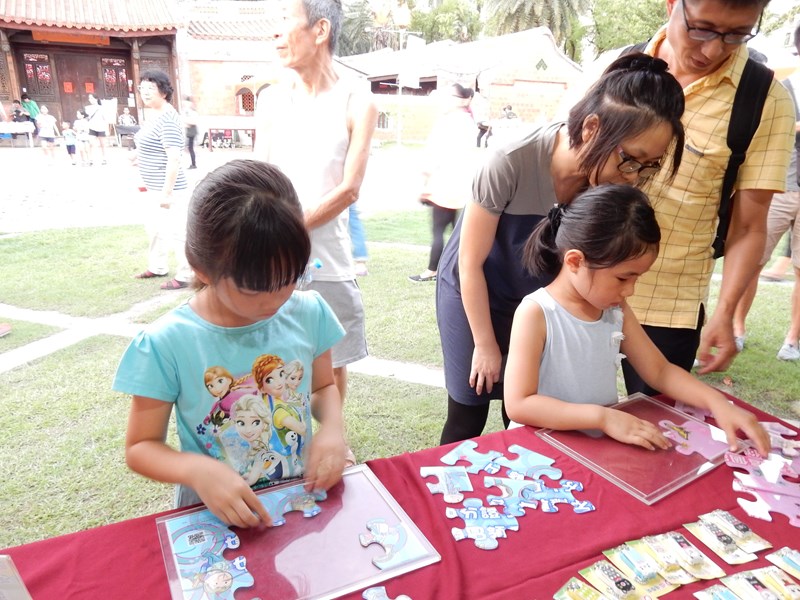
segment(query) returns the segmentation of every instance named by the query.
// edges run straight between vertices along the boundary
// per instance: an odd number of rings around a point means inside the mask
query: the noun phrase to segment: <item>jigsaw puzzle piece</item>
[[[785,515],[789,519],[789,523],[795,527],[800,527],[800,498],[788,496],[777,495],[758,490],[749,489],[737,481],[733,481],[733,487],[734,491],[751,494],[756,499],[753,501],[742,498],[737,498],[737,502],[749,516],[768,521],[772,521],[772,512]]]
[[[767,459],[762,458],[755,450],[748,448],[744,453],[738,454],[727,452],[725,456],[725,461],[728,466],[744,470],[748,473],[734,472],[734,477],[746,487],[772,493],[793,496],[800,496],[800,484],[788,481],[784,477],[798,478],[798,474],[785,459],[772,453]]]
[[[420,476],[425,477],[435,476],[439,479],[438,483],[425,483],[432,494],[442,493],[445,503],[456,503],[460,502],[465,498],[461,491],[474,491],[466,469],[462,466],[448,466],[446,467],[435,466],[431,467],[420,467]]]
[[[451,518],[461,517],[465,525],[464,529],[453,527],[450,532],[457,541],[468,538],[473,539],[476,547],[486,550],[498,548],[498,539],[507,537],[506,530],[517,531],[519,527],[516,517],[501,514],[494,506],[483,506],[482,501],[476,498],[469,498],[463,502],[463,508],[457,509],[450,507],[446,508],[446,517]]]
[[[712,460],[727,449],[728,445],[724,435],[718,428],[695,421],[687,421],[678,425],[669,420],[663,420],[659,422],[663,435],[673,442],[677,452],[686,455],[697,453],[708,460]],[[715,439],[711,433],[716,430],[720,435],[719,440]]]
[[[574,497],[573,492],[578,491],[583,491],[583,487],[582,483],[571,480],[564,479],[559,481],[560,488],[550,488],[544,485],[543,481],[533,481],[534,486],[524,488],[520,492],[521,497],[527,502],[538,501],[543,512],[558,512],[557,504],[568,504],[573,507],[574,512],[579,514],[594,511],[595,507],[589,500],[579,500]]]
[[[407,530],[403,524],[391,525],[383,518],[370,519],[366,524],[369,533],[363,533],[359,535],[360,544],[365,548],[374,543],[382,546],[385,553],[372,559],[373,564],[380,569],[392,568],[406,562],[411,556],[413,549],[407,544],[409,540]]]
[[[759,422],[769,434],[772,449],[779,451],[785,457],[793,458],[800,457],[800,440],[790,440],[785,438],[797,436],[796,431],[777,422]]]
[[[490,505],[504,505],[504,514],[517,517],[524,516],[525,513],[524,508],[536,508],[538,505],[538,500],[527,500],[521,496],[523,489],[530,487],[540,487],[540,482],[522,479],[515,479],[486,476],[484,479],[484,487],[498,487],[501,491],[501,495],[488,495],[487,499]]]
[[[681,401],[676,401],[674,406],[676,410],[696,418],[701,421],[705,421],[706,418],[713,416],[710,410],[687,404]]]
[[[548,467],[554,463],[554,459],[528,449],[516,444],[512,444],[508,448],[509,453],[518,454],[518,458],[511,460],[504,456],[500,456],[493,461],[496,464],[527,477],[533,477],[532,472],[542,467]]]
[[[365,600],[412,600],[408,595],[400,595],[393,599],[389,598],[385,587],[383,586],[367,588],[362,594],[362,598]]]
[[[305,492],[302,483],[282,490],[278,489],[271,493],[259,496],[260,500],[272,518],[274,526],[280,526],[286,523],[285,513],[293,511],[301,511],[306,518],[314,517],[322,511],[317,502],[327,499],[327,494],[324,490],[309,492]]]
[[[441,458],[440,461],[445,464],[453,466],[457,461],[465,461],[471,463],[466,469],[468,473],[477,473],[481,470],[485,470],[495,459],[502,456],[502,453],[495,451],[490,451],[487,453],[476,452],[477,442],[470,440],[465,440]]]

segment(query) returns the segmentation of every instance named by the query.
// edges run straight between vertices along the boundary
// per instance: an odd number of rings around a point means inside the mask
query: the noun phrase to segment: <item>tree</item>
[[[374,24],[374,14],[370,6],[369,0],[356,0],[358,1],[344,5],[344,17],[337,50],[338,56],[347,56],[365,53],[373,51],[374,36],[373,32]]]
[[[427,13],[416,10],[412,11],[410,30],[420,32],[422,37],[429,43],[449,39],[461,43],[475,40],[480,32],[481,24],[478,12],[468,3],[464,0],[445,0],[441,5]]]
[[[593,23],[592,39],[598,54],[616,48],[620,48],[648,40],[667,20],[665,4],[663,0],[596,0],[592,11]]]
[[[557,44],[561,45],[569,35],[571,23],[576,21],[578,16],[588,10],[590,0],[486,0],[485,9],[491,16],[487,25],[487,31],[495,35],[499,35],[521,31],[540,26],[547,26],[553,34]]]

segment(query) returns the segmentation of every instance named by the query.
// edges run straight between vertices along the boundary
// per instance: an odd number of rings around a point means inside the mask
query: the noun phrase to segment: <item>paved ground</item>
[[[49,229],[87,226],[141,224],[141,200],[136,169],[130,166],[130,151],[120,148],[107,149],[107,164],[88,167],[72,166],[63,149],[58,147],[54,163],[49,165],[40,148],[0,148],[0,163],[3,175],[3,195],[0,199],[0,235]],[[63,329],[60,333],[0,355],[0,372],[4,372],[101,333],[132,337],[141,326],[130,322],[128,313],[97,319],[76,318],[53,312],[35,311],[3,304],[0,293],[0,319],[22,320],[54,325]],[[377,151],[373,153],[359,204],[362,213],[369,214],[386,210],[412,209],[418,207],[414,191],[415,179],[397,175],[414,171],[417,152],[404,148]],[[352,365],[351,371],[396,378],[408,381],[443,387],[442,370],[371,358]],[[240,150],[216,150],[212,152],[200,149],[197,153],[198,170],[186,171],[192,182],[196,182],[212,169],[234,158],[250,158],[252,153]],[[141,307],[135,307],[131,312],[138,312]]]

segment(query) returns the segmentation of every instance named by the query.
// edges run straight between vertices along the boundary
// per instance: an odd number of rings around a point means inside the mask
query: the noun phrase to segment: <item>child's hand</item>
[[[721,400],[718,404],[714,405],[711,410],[718,426],[725,432],[727,441],[732,452],[738,451],[737,430],[741,430],[755,445],[759,453],[766,458],[771,446],[769,435],[759,423],[755,415],[725,400]]]
[[[212,513],[227,524],[245,528],[259,526],[272,526],[272,519],[253,491],[242,477],[225,464],[209,457],[203,464],[202,468],[197,470],[192,480],[191,485]]]
[[[601,428],[603,432],[620,442],[641,446],[649,450],[654,450],[658,448],[665,450],[671,447],[671,443],[654,424],[622,411],[608,408],[604,412],[604,420]]]
[[[324,425],[313,435],[305,471],[307,482],[305,487],[307,491],[318,490],[327,490],[340,481],[345,464],[346,445],[340,431],[335,428],[327,430]]]

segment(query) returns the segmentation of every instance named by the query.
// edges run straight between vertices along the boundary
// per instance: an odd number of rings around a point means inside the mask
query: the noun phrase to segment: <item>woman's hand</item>
[[[628,444],[637,445],[652,451],[658,448],[665,450],[671,448],[671,443],[654,424],[636,417],[628,413],[610,408],[604,410],[603,420],[601,428],[604,433],[616,440]]]
[[[473,354],[469,383],[475,390],[476,394],[481,394],[484,392],[491,392],[495,383],[499,381],[502,364],[502,356],[498,345],[495,342],[492,346],[486,346],[476,345]]]

